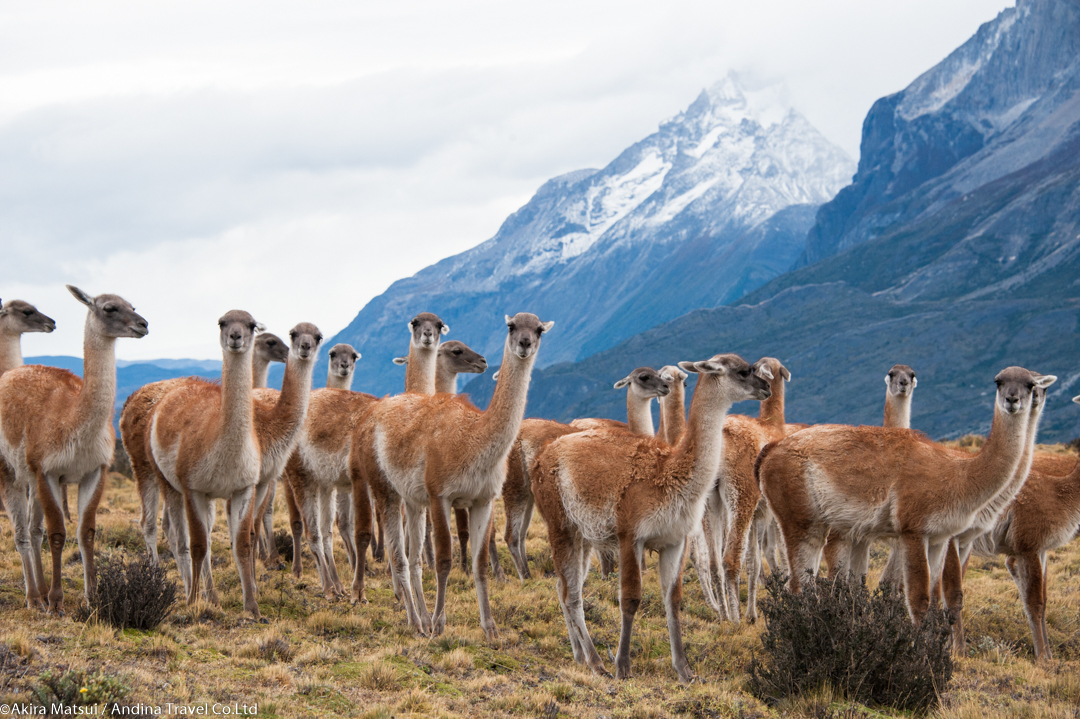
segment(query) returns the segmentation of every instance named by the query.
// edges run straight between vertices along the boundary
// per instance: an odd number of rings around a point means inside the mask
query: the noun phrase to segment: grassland
[[[222,597],[221,607],[179,605],[159,630],[120,632],[95,622],[48,616],[25,608],[19,559],[14,551],[10,523],[0,521],[0,655],[0,701],[30,701],[32,689],[66,669],[101,670],[92,681],[121,687],[127,702],[148,705],[237,702],[258,705],[258,716],[453,717],[833,717],[894,716],[889,711],[852,705],[826,691],[810,697],[766,705],[745,692],[746,669],[763,626],[733,626],[718,621],[704,603],[692,569],[685,575],[684,628],[688,657],[702,682],[688,686],[678,684],[670,664],[667,633],[655,569],[655,558],[651,558],[633,642],[633,679],[621,682],[596,676],[574,664],[556,597],[543,522],[533,522],[527,549],[537,578],[492,585],[491,601],[502,637],[489,643],[480,630],[473,583],[455,564],[449,580],[447,633],[436,639],[421,638],[408,628],[391,590],[385,563],[376,563],[368,580],[369,603],[357,606],[323,599],[310,555],[300,582],[284,571],[259,570],[260,608],[269,625],[242,617],[240,592],[223,522],[214,530],[215,579]],[[1035,665],[1027,622],[1002,559],[973,559],[966,585],[967,656],[958,658],[954,678],[934,716],[981,719],[988,716],[1080,717],[1080,542],[1051,555],[1048,624],[1055,660]],[[99,515],[98,552],[142,552],[138,500],[132,481],[112,473]],[[600,652],[609,662],[619,637],[618,580],[593,573],[586,584],[586,617]],[[71,526],[64,556],[64,584],[70,609],[80,601],[82,576]],[[873,585],[885,559],[884,548],[875,547],[870,580]],[[336,554],[342,578],[351,578],[340,543]],[[425,590],[433,598],[434,578],[425,572]],[[503,566],[511,573],[509,556],[500,540]],[[288,519],[279,512],[275,524],[284,529]]]

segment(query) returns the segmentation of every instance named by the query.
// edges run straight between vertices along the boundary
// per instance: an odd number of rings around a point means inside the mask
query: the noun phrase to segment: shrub
[[[292,562],[293,558],[293,537],[290,531],[282,529],[274,531],[273,540],[279,554],[284,562]]]
[[[121,439],[118,436],[115,441],[115,446],[113,463],[110,467],[110,471],[119,473],[129,479],[133,479],[133,472],[129,456],[123,446]]]
[[[104,555],[99,565],[96,591],[90,598],[89,606],[81,608],[77,617],[81,622],[93,617],[120,629],[129,628],[147,630],[155,628],[167,617],[175,601],[177,589],[176,583],[167,579],[166,570],[161,564],[154,565],[147,554],[128,562],[121,554]]]
[[[905,710],[925,711],[934,705],[951,677],[953,667],[949,652],[950,626],[943,611],[932,609],[918,627],[910,621],[903,595],[885,583],[871,594],[863,582],[807,578],[799,595],[787,592],[781,578],[771,577],[765,581],[768,594],[760,603],[767,630],[761,637],[764,660],[754,656],[749,669],[751,693],[765,701],[804,694],[827,686],[844,694],[848,699],[870,705],[883,705]]]
[[[75,706],[89,706],[122,702],[131,692],[131,688],[120,678],[114,675],[107,675],[102,667],[95,670],[71,670],[59,671],[49,670],[39,675],[39,683],[33,687],[32,694],[37,704],[48,709],[55,705],[68,707]]]

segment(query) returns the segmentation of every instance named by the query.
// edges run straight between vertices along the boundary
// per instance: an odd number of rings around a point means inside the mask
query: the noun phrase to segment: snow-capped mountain
[[[981,27],[971,39],[900,92],[875,101],[864,122],[859,169],[852,183],[819,209],[801,264],[727,306],[691,312],[584,360],[533,372],[529,413],[561,420],[590,416],[625,417],[624,400],[610,385],[635,365],[660,365],[729,347],[748,358],[777,356],[794,375],[786,396],[788,421],[878,424],[881,420],[881,379],[894,363],[908,364],[918,372],[919,388],[913,403],[912,426],[938,438],[990,430],[994,377],[1003,368],[1015,364],[1060,377],[1049,390],[1040,429],[1040,441],[1068,441],[1078,435],[1080,407],[1070,401],[1080,387],[1080,44],[1080,3],[1075,0],[1022,0]],[[490,382],[467,385],[481,404],[490,392]]]
[[[602,170],[579,170],[551,179],[486,242],[398,282],[364,308],[354,321],[333,340],[353,343],[372,361],[364,388],[378,393],[399,390],[403,375],[389,361],[405,349],[404,323],[418,311],[434,311],[450,324],[454,334],[498,364],[504,338],[503,315],[525,310],[557,322],[539,360],[543,364],[580,358],[690,310],[730,302],[788,269],[800,254],[815,209],[849,181],[855,168],[851,160],[784,102],[780,88],[748,89],[732,74],[701,93],[685,111],[662,123],[658,131],[627,149]]]

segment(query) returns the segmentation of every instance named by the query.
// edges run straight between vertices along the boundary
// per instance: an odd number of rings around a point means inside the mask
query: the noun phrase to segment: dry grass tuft
[[[257,675],[261,684],[267,687],[288,688],[293,686],[295,681],[293,675],[288,668],[278,664],[273,664],[259,670]]]
[[[238,656],[260,659],[267,662],[287,662],[292,659],[294,652],[292,647],[288,640],[277,631],[272,629],[254,641],[247,644],[239,650]]]
[[[391,665],[382,661],[376,661],[361,669],[358,675],[358,682],[361,687],[374,691],[396,691],[403,687],[397,670]]]
[[[28,632],[24,629],[18,629],[9,636],[7,643],[11,650],[23,658],[33,659],[38,653]]]
[[[395,706],[397,711],[404,714],[427,714],[430,710],[430,703],[427,696],[423,692],[413,689]]]

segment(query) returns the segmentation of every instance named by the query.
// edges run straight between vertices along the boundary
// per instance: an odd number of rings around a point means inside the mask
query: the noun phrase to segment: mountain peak
[[[703,90],[687,110],[668,120],[664,125],[695,123],[709,128],[721,125],[726,126],[736,125],[745,120],[753,121],[764,129],[783,122],[794,111],[788,101],[786,88],[782,83],[762,84],[753,82],[745,75],[731,70],[725,77]]]

